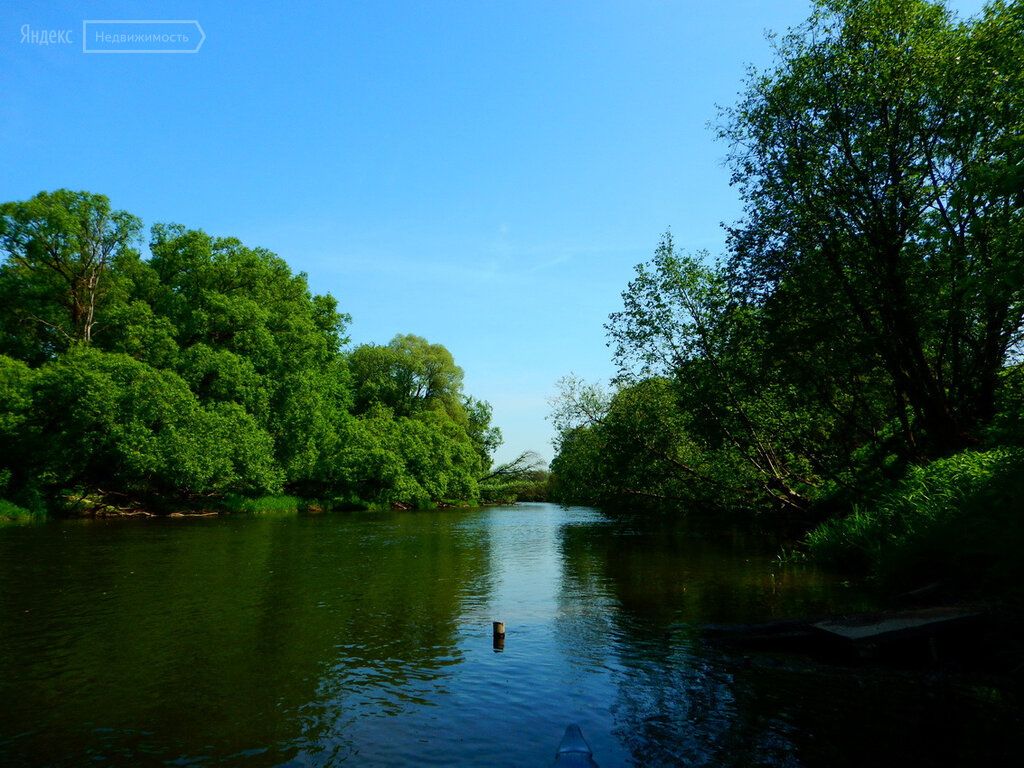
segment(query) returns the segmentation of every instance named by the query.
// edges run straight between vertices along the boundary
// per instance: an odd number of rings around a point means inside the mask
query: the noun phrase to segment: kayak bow
[[[593,758],[591,749],[584,738],[581,730],[577,724],[568,726],[556,752],[554,766],[561,768],[599,768]]]

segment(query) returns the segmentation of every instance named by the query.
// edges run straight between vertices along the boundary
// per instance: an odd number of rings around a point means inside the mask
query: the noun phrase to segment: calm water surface
[[[1020,736],[1020,715],[996,688],[917,672],[826,666],[797,656],[736,656],[701,639],[700,624],[756,621],[870,607],[867,597],[814,570],[783,566],[740,541],[711,542],[677,531],[646,531],[587,509],[538,504],[473,511],[60,523],[0,529],[0,765],[548,765],[565,725],[579,722],[602,765],[904,765],[1001,764]],[[505,620],[508,633],[503,652],[492,650],[491,620]]]

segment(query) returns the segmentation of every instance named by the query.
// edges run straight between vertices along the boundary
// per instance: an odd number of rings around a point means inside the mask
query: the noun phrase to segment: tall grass
[[[308,507],[309,503],[299,497],[287,495],[272,495],[256,497],[248,497],[231,494],[225,498],[223,504],[226,510],[233,513],[238,513],[262,515],[270,515],[274,514],[287,515],[296,514]]]
[[[4,499],[0,499],[0,523],[7,522],[26,522],[43,519],[45,515],[39,512],[33,511],[17,505]]]
[[[911,469],[898,486],[871,505],[855,508],[849,516],[824,523],[809,533],[805,541],[811,558],[844,568],[865,571],[880,581],[895,586],[948,578],[975,583],[996,578],[1019,578],[1024,568],[1024,450],[1003,448],[987,451],[967,451]]]

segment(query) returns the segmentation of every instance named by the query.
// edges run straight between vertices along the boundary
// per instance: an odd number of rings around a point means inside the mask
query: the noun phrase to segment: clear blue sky
[[[506,440],[499,459],[529,448],[551,457],[547,401],[559,376],[572,372],[591,380],[606,380],[613,374],[602,326],[638,262],[647,258],[668,226],[684,248],[719,250],[724,240],[720,223],[736,219],[740,209],[722,162],[725,150],[708,127],[719,105],[734,102],[747,63],[765,64],[771,56],[763,31],[797,24],[810,12],[807,0],[637,2],[385,2],[8,2],[0,6],[0,200],[23,199],[41,190],[65,187],[103,193],[147,223],[174,221],[272,249],[309,276],[314,291],[332,293],[353,317],[352,341],[386,343],[395,333],[413,332],[446,345],[466,372],[466,391],[490,402]],[[208,37],[195,55],[84,55],[81,50],[82,19],[198,19]],[[35,45],[20,42],[23,24],[34,29],[71,29],[73,44]],[[967,14],[980,9],[981,0],[961,0],[952,6]]]

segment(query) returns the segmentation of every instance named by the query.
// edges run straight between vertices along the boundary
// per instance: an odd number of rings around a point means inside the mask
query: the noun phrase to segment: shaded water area
[[[0,528],[0,765],[549,765],[562,731],[571,721],[581,725],[601,765],[905,765],[1003,764],[1020,743],[1021,718],[1008,694],[982,682],[919,671],[828,665],[797,656],[741,654],[707,644],[698,630],[703,623],[749,622],[870,608],[872,599],[837,579],[805,567],[785,566],[740,538],[714,542],[678,531],[648,531],[588,509],[532,504],[479,510],[286,517],[69,522]],[[504,620],[509,630],[503,652],[493,651],[490,621]]]

